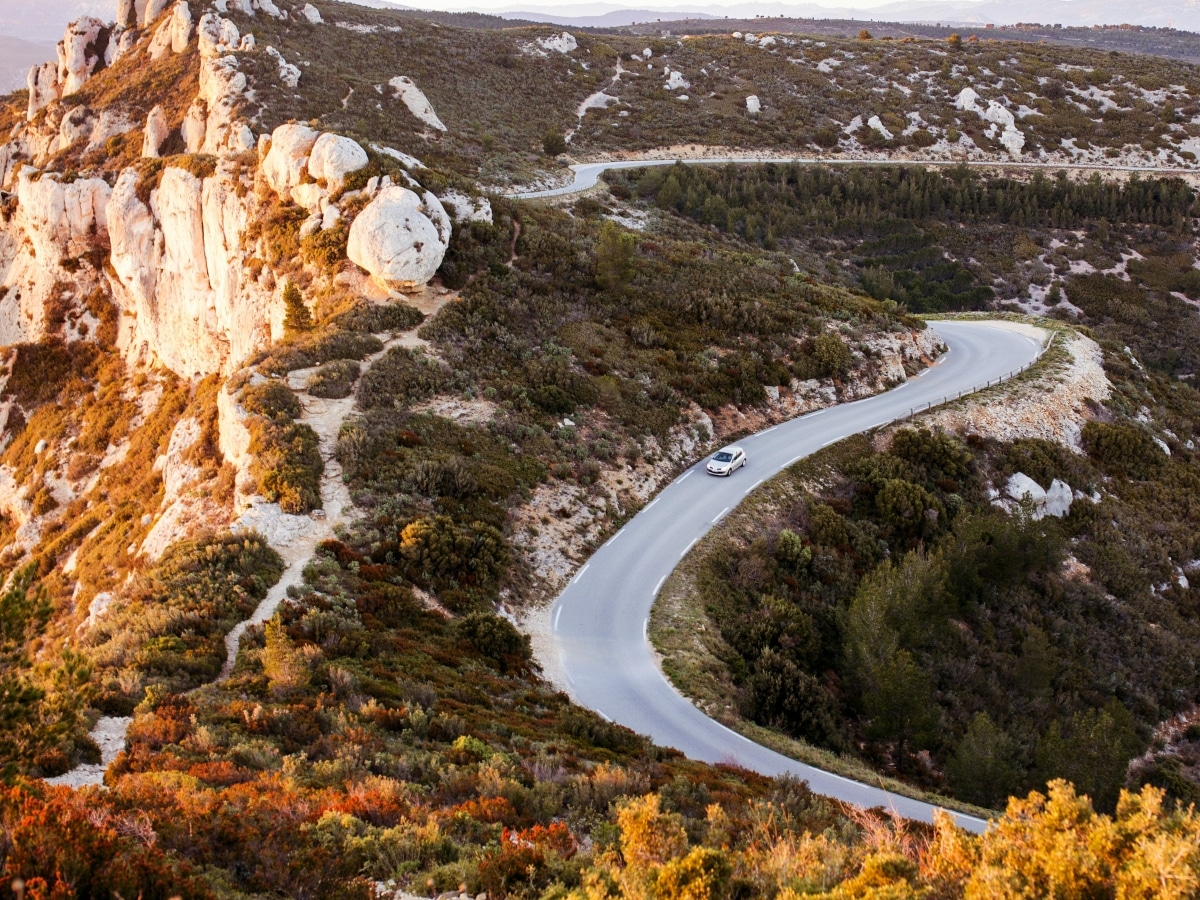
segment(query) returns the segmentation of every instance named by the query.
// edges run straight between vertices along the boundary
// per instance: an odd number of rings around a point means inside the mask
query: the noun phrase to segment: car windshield
[[[730,462],[733,458],[732,452],[722,451],[716,454],[713,461],[720,462]]]

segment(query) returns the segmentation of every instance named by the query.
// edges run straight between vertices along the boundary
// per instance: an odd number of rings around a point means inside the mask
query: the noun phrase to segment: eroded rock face
[[[190,107],[181,126],[181,132],[185,145],[186,152],[190,154],[199,153],[204,144],[206,129],[206,105],[203,100],[197,98]]]
[[[198,28],[199,50],[202,57],[215,57],[238,50],[240,41],[240,33],[236,25],[232,21],[225,19],[214,13],[208,13],[201,18]]]
[[[347,250],[349,259],[364,269],[385,287],[402,290],[427,283],[433,276],[443,260],[449,241],[451,230],[449,218],[438,199],[427,191],[422,198],[412,191],[395,185],[388,185],[364,208],[351,225]]]
[[[76,258],[107,240],[106,207],[110,189],[102,179],[80,179],[64,185],[52,174],[38,175],[37,171],[25,166],[16,179],[17,209],[12,221],[0,231],[0,281],[7,289],[0,301],[0,345],[37,340],[44,335],[46,301],[68,277],[60,267],[60,261]]]
[[[159,18],[167,8],[171,6],[171,0],[147,0],[141,14],[141,24],[143,28],[147,27]]]
[[[324,182],[330,193],[336,193],[342,189],[346,175],[365,167],[369,161],[367,154],[358,143],[347,137],[327,133],[320,135],[312,146],[307,165],[310,176]]]
[[[293,123],[279,126],[272,133],[270,149],[261,163],[261,171],[271,188],[281,196],[290,196],[291,190],[300,184],[309,164],[309,155],[318,139],[320,133],[306,125]]]
[[[237,105],[246,90],[247,82],[246,75],[239,70],[236,58],[231,56],[202,58],[200,73],[200,94],[198,100],[207,108],[207,117],[205,125],[202,152],[215,155],[230,153],[235,154],[255,148],[255,139],[248,126],[237,115]]]
[[[182,53],[188,47],[194,28],[192,13],[186,0],[180,0],[173,7],[170,25],[171,41],[171,48],[174,53]]]
[[[57,48],[58,62],[58,79],[60,86],[60,96],[68,96],[78,91],[92,74],[106,64],[106,53],[111,30],[99,19],[86,15],[70,24]]]
[[[161,148],[169,133],[169,129],[165,113],[161,106],[155,106],[148,115],[143,135],[143,143],[142,154],[143,158],[156,158],[160,156]]]
[[[58,65],[52,61],[31,68],[26,81],[29,94],[27,108],[27,119],[32,121],[40,111],[59,98]]]
[[[203,180],[182,169],[167,166],[147,205],[137,195],[138,174],[132,168],[121,173],[107,207],[112,265],[118,280],[113,298],[132,315],[123,318],[122,348],[130,358],[152,358],[186,377],[222,371],[271,340],[275,305],[269,290],[243,277],[247,251],[240,242],[252,213],[247,199],[238,196],[237,184],[223,171]]]

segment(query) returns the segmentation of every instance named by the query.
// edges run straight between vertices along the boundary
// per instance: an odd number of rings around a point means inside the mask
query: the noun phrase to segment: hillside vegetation
[[[0,103],[0,423],[0,871],[28,898],[407,898],[421,896],[747,900],[803,897],[1154,896],[1165,883],[1195,892],[1195,734],[1154,728],[1196,700],[1194,592],[1180,570],[1195,557],[1196,194],[1184,179],[1074,180],[899,167],[904,158],[1193,164],[1200,133],[1200,82],[1187,64],[1023,44],[715,35],[651,40],[295,0],[189,0],[118,27],[84,19],[64,39],[64,64]],[[749,717],[962,797],[1009,810],[980,838],[844,807],[793,781],[692,762],[573,704],[540,673],[530,638],[511,623],[545,601],[678,469],[749,428],[893,387],[931,363],[943,349],[916,312],[997,309],[1050,313],[1102,339],[1116,395],[1089,408],[1082,453],[1051,444],[904,431],[878,450],[861,438],[814,463],[788,503],[706,562],[705,599],[731,696]],[[561,157],[634,153],[678,144],[896,160],[887,168],[662,169],[623,173],[586,197],[518,203],[498,189],[563,176]],[[1015,470],[1091,493],[1061,522],[992,507],[987,489]]]

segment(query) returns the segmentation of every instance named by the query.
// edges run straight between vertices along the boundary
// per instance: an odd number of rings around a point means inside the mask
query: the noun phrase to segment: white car
[[[737,446],[728,446],[718,451],[706,465],[706,469],[709,474],[719,476],[728,476],[738,469],[745,466],[747,462],[747,457],[743,449]]]

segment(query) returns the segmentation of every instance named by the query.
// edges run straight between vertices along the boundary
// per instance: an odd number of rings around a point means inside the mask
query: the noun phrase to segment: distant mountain
[[[633,24],[670,20],[685,17],[689,19],[710,19],[718,17],[710,13],[675,10],[619,9],[601,13],[582,15],[567,15],[538,8],[501,12],[502,18],[526,20],[580,28],[590,27],[597,28],[624,27]]]
[[[6,94],[14,90],[25,87],[28,70],[34,65],[52,59],[55,54],[55,46],[51,42],[35,43],[11,37],[0,35],[0,94]]]
[[[561,8],[521,7],[501,12],[501,16],[579,27],[621,27],[628,24],[685,19],[729,18],[736,19],[775,17],[968,24],[975,25],[1029,22],[1078,26],[1132,24],[1200,32],[1200,0],[1152,0],[1132,6],[1125,0],[901,0],[869,8],[801,3],[737,3],[722,5],[698,3],[658,9],[614,9],[612,4],[588,3],[570,5],[570,16]]]

